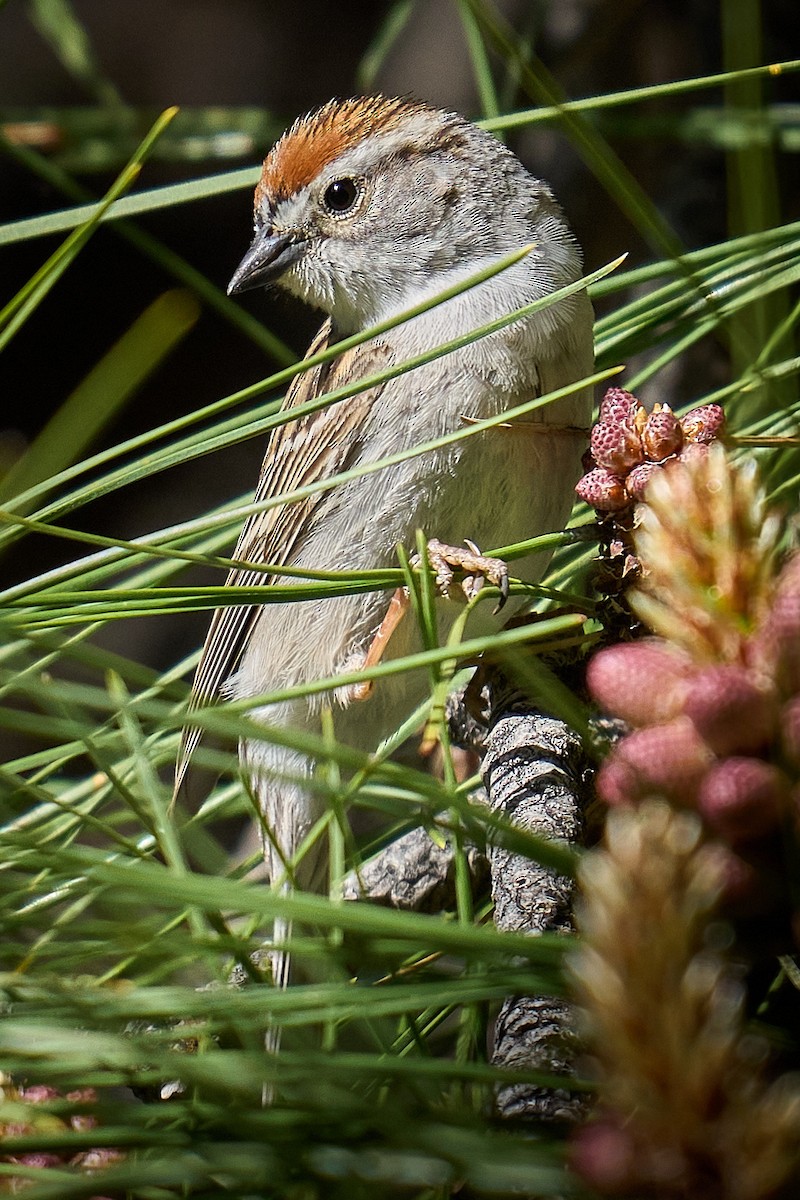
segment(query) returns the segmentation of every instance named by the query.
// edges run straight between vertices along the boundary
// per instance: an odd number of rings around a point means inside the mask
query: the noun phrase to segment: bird
[[[381,460],[589,376],[593,368],[592,308],[582,290],[481,339],[317,410],[291,413],[322,395],[377,375],[581,279],[582,253],[552,192],[498,139],[461,116],[414,98],[376,95],[332,100],[295,121],[268,152],[254,193],[254,238],[229,284],[229,294],[275,285],[325,314],[308,356],[401,315],[526,245],[531,252],[484,282],[295,376],[282,403],[286,422],[271,431],[255,494],[258,503],[358,467],[367,473],[248,517],[233,554],[237,561],[325,571],[397,567],[397,544],[413,551],[417,528],[446,547],[504,546],[563,527],[569,515],[584,442],[574,432],[588,427],[592,398],[589,385],[532,413],[523,430],[495,428],[371,471]],[[320,791],[310,786],[313,757],[270,739],[270,729],[319,733],[327,705],[337,741],[369,752],[412,711],[425,693],[425,672],[381,677],[365,700],[352,686],[258,707],[257,696],[360,669],[370,654],[392,598],[381,590],[309,601],[228,606],[214,613],[194,680],[192,705],[253,698],[252,719],[264,725],[264,737],[248,737],[240,746],[240,762],[262,816],[264,862],[274,887],[319,892],[327,887],[325,839],[296,855],[325,811]],[[291,924],[278,920],[273,935],[275,983],[284,987],[289,979]],[[422,648],[416,623],[409,615],[396,628],[384,652],[396,658]],[[200,731],[185,729],[176,770],[176,789],[183,784]],[[515,576],[535,583],[547,565],[546,557],[533,555],[514,563]],[[436,600],[440,636],[444,637],[460,609],[454,599]],[[229,586],[264,584],[264,574],[241,568],[229,572]],[[279,590],[287,578],[275,574],[269,585]]]

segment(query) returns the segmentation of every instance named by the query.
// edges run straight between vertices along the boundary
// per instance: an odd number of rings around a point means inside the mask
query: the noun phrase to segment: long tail
[[[274,987],[284,990],[289,986],[291,975],[291,957],[288,951],[276,949],[272,952],[271,961]],[[268,1056],[274,1057],[279,1054],[282,1034],[281,1026],[273,1021],[266,1030],[264,1040],[265,1051]],[[275,918],[273,929],[273,942],[276,947],[289,944],[292,932],[292,921],[281,918]],[[271,1083],[264,1083],[262,1090],[262,1105],[268,1107],[274,1102],[275,1088]]]

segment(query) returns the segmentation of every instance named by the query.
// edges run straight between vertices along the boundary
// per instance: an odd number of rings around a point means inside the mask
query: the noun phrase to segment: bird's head
[[[561,217],[546,186],[533,179],[503,144],[458,116],[413,100],[377,96],[330,102],[292,125],[267,155],[255,194],[255,237],[229,285],[229,294],[274,282],[332,316],[340,333],[361,329],[412,302],[419,295],[444,288],[449,282],[531,239],[531,216],[539,209]]]

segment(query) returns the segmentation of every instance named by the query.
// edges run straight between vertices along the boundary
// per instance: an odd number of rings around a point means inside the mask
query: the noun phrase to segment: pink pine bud
[[[639,432],[632,424],[601,422],[593,426],[590,438],[590,445],[592,454],[599,465],[618,475],[622,475],[643,460],[644,454]]]
[[[663,408],[648,415],[642,433],[642,442],[647,457],[654,462],[659,462],[678,452],[683,445],[683,432],[677,417],[667,405]]]
[[[639,503],[645,498],[646,487],[652,478],[663,470],[663,464],[654,462],[644,462],[634,467],[625,478],[625,488],[631,498]]]
[[[98,1119],[90,1114],[74,1114],[69,1118],[71,1127],[75,1130],[81,1132],[86,1132],[98,1127]]]
[[[3,1140],[23,1136],[34,1132],[34,1126],[28,1123],[22,1122],[17,1122],[5,1121],[0,1123],[0,1140]]]
[[[108,1169],[125,1161],[125,1153],[115,1148],[96,1147],[72,1157],[70,1165],[77,1167],[87,1174],[94,1174]],[[101,1196],[93,1196],[90,1200],[109,1200],[109,1198]]]
[[[733,842],[761,837],[773,831],[778,823],[788,795],[787,779],[778,768],[759,759],[743,757],[730,757],[716,764],[709,770],[702,782],[699,793],[698,806],[702,815],[712,829],[724,838]]]
[[[21,1166],[40,1169],[60,1166],[64,1164],[64,1159],[57,1154],[40,1151],[35,1151],[16,1156],[10,1156],[10,1161]]]
[[[599,651],[589,662],[586,678],[588,688],[593,698],[602,709],[636,726],[655,725],[669,720],[681,711],[692,666],[691,659],[653,638],[628,644],[615,645]]]
[[[764,900],[762,879],[756,867],[734,851],[730,846],[718,842],[714,844],[714,855],[721,875],[722,894],[726,907],[744,915],[751,915],[754,910],[762,908]]]
[[[616,424],[620,423],[632,424],[639,410],[642,406],[635,396],[622,388],[610,387],[606,392],[599,408],[599,421],[603,423]]]
[[[781,722],[782,745],[787,758],[793,766],[800,769],[800,696],[796,696],[785,705],[781,714]]]
[[[721,437],[725,426],[725,413],[719,404],[707,404],[693,409],[682,418],[680,423],[686,440],[692,442],[706,444]]]
[[[638,801],[641,795],[637,776],[631,767],[613,751],[603,763],[596,775],[595,784],[596,794],[600,800],[610,807],[631,807]]]
[[[32,1104],[45,1103],[59,1098],[59,1092],[54,1088],[48,1085],[33,1085],[19,1089],[19,1093],[20,1099],[27,1103]]]
[[[753,662],[773,679],[784,696],[791,696],[800,692],[800,553],[795,553],[784,567],[779,577],[771,610],[753,642]]]
[[[622,1123],[607,1117],[592,1121],[578,1130],[572,1142],[570,1160],[574,1171],[594,1190],[604,1193],[617,1194],[628,1191],[637,1178],[636,1168],[640,1155],[629,1130],[624,1128]]]
[[[732,664],[707,667],[702,670],[689,681],[683,711],[692,721],[703,739],[717,755],[754,752],[764,747],[771,739],[775,730],[775,707],[773,697],[756,685],[751,674],[742,666]]]
[[[697,733],[692,723],[682,716],[667,723],[636,730],[616,744],[597,776],[597,794],[609,804],[634,803],[648,796],[661,796],[685,806],[693,803],[699,785],[712,760],[712,755]]]
[[[602,467],[597,467],[582,477],[575,488],[577,495],[591,506],[601,512],[610,512],[619,511],[629,505],[630,501],[621,479]]]

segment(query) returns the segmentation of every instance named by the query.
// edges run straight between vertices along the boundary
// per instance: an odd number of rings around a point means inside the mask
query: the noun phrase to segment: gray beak
[[[277,280],[303,254],[303,245],[287,233],[275,234],[268,226],[257,232],[249,248],[228,285],[227,294],[233,295]]]

